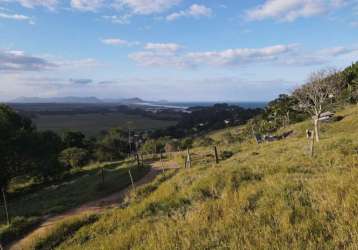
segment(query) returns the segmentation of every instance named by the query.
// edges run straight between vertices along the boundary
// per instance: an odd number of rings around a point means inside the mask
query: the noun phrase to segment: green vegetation
[[[87,163],[89,159],[88,153],[85,149],[77,148],[73,147],[75,148],[69,148],[61,152],[60,157],[60,161],[66,165],[67,166],[76,168],[77,167],[81,167],[87,164]]]
[[[129,126],[135,130],[145,130],[165,128],[176,124],[176,121],[171,121],[157,120],[153,118],[145,117],[138,115],[130,115],[119,113],[106,113],[102,114],[98,113],[94,113],[90,114],[66,114],[62,115],[44,114],[38,115],[34,120],[34,122],[40,131],[50,130],[55,131],[60,134],[68,130],[80,131],[89,136],[98,136],[103,131],[116,127],[126,130]]]
[[[60,244],[56,249],[224,249],[235,249],[239,248],[254,249],[322,249],[349,248],[353,249],[357,247],[358,223],[356,219],[358,191],[356,180],[358,176],[358,143],[352,138],[358,138],[358,107],[351,107],[344,110],[339,114],[345,117],[342,121],[323,125],[321,141],[316,150],[316,157],[311,158],[308,153],[308,143],[305,137],[305,129],[310,126],[310,122],[299,123],[287,128],[295,131],[295,135],[283,141],[264,144],[257,144],[252,140],[240,143],[225,144],[225,149],[235,153],[231,158],[217,165],[213,164],[212,147],[193,149],[194,164],[192,169],[182,169],[176,175],[165,178],[161,176],[154,182],[138,190],[133,194],[126,207],[112,211],[102,216],[95,222],[82,227],[73,235]],[[222,133],[212,135],[220,140]]]
[[[2,208],[0,212],[0,226],[1,224],[0,236],[1,242],[6,243],[27,231],[44,216],[57,214],[79,206],[85,203],[105,196],[122,189],[130,185],[130,178],[128,172],[130,168],[134,179],[137,180],[143,177],[149,171],[148,167],[141,168],[133,167],[135,163],[131,161],[127,162],[122,162],[118,163],[93,165],[73,171],[72,178],[70,176],[60,182],[44,185],[40,189],[33,185],[27,186],[20,182],[21,188],[16,188],[17,183],[15,180],[11,185],[12,189],[17,191],[8,195],[15,197],[9,201],[8,207],[11,223],[9,226],[5,225],[5,216]],[[101,169],[104,168],[104,184],[102,181]],[[23,189],[26,188],[26,193]]]
[[[9,243],[25,234],[33,228],[37,226],[39,224],[40,220],[39,218],[29,217],[30,218],[16,217],[11,220],[11,221],[10,225],[0,224],[0,243],[1,241],[4,245],[5,244]]]
[[[82,227],[89,224],[93,223],[98,220],[98,216],[94,214],[86,214],[79,216],[73,217],[62,222],[57,225],[52,229],[51,229],[43,235],[34,241],[32,241],[28,247],[30,249],[52,249],[62,242],[62,241],[71,236],[71,234],[78,230]]]

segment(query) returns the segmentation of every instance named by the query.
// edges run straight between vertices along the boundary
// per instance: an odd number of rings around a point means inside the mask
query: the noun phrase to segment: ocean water
[[[158,103],[159,105],[166,106],[171,106],[185,108],[201,106],[202,107],[209,107],[213,106],[218,103],[226,103],[232,105],[236,105],[240,106],[244,108],[262,108],[266,107],[267,103],[268,102],[167,102],[163,103]]]

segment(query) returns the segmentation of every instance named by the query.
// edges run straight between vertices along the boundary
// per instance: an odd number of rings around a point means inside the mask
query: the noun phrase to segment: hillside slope
[[[316,149],[316,155],[313,159],[307,155],[309,147],[305,134],[305,129],[312,127],[309,121],[294,125],[286,129],[295,131],[293,136],[282,141],[258,145],[252,141],[227,145],[221,145],[219,149],[234,152],[233,157],[217,165],[213,164],[212,148],[198,148],[193,150],[194,167],[190,169],[183,169],[177,173],[168,172],[160,176],[152,183],[136,191],[122,208],[111,211],[94,222],[84,226],[57,246],[58,249],[288,249],[327,249],[358,248],[358,127],[358,107],[348,107],[339,114],[344,116],[343,121],[322,125],[322,140]],[[183,158],[177,157],[182,163]]]

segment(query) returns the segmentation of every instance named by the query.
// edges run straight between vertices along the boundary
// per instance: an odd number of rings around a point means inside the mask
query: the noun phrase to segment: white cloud
[[[296,45],[278,45],[269,47],[261,48],[254,48],[256,49],[248,48],[230,49],[218,52],[214,51],[190,53],[186,55],[188,59],[196,64],[225,65],[229,65],[246,64],[255,62],[259,62],[272,61],[276,60],[278,56],[291,52],[296,48]]]
[[[95,11],[104,5],[104,0],[71,0],[71,7],[81,11]]]
[[[56,62],[57,65],[62,69],[71,69],[71,70],[75,68],[91,68],[95,67],[100,66],[99,62],[96,60],[92,58],[78,59],[72,60],[64,59],[66,60],[62,59],[53,58],[52,61]]]
[[[108,38],[106,39],[101,39],[101,42],[106,45],[117,46],[130,46],[139,45],[139,42],[129,42],[129,41],[118,38]]]
[[[221,67],[228,67],[248,65],[252,64],[269,63],[277,65],[296,66],[303,66],[322,65],[327,64],[335,60],[345,58],[344,61],[350,61],[358,56],[358,47],[335,47],[312,51],[306,51],[296,44],[290,44],[288,45],[278,45],[260,48],[246,48],[228,49],[220,51],[190,52],[184,52],[178,49],[148,50],[130,54],[129,58],[136,62],[140,65],[144,66],[184,68],[196,68],[204,66]]]
[[[211,16],[213,12],[212,9],[209,8],[203,5],[194,4],[190,6],[189,9],[178,12],[175,12],[167,16],[166,19],[169,21],[173,21],[182,17],[192,17],[196,18],[203,17],[209,17]]]
[[[29,8],[33,8],[38,6],[41,7],[45,7],[52,10],[57,6],[58,2],[57,0],[9,0],[7,1],[16,2],[20,4],[24,7]]]
[[[34,24],[34,22],[31,17],[19,14],[15,14],[3,13],[0,12],[0,19],[3,18],[1,19],[6,19],[18,21],[26,21],[30,23],[30,24]]]
[[[259,63],[273,61],[277,61],[279,57],[294,51],[297,46],[295,45],[278,45],[264,48],[251,49],[247,48],[231,49],[220,51],[195,52],[185,53],[179,53],[179,48],[174,46],[170,49],[163,46],[164,50],[159,50],[143,51],[131,54],[129,57],[140,65],[149,66],[172,66],[180,68],[193,67],[197,67],[206,65],[213,66],[219,66],[238,65],[254,63]]]
[[[121,9],[122,8],[126,8],[130,9],[133,13],[138,14],[145,15],[159,13],[163,12],[173,7],[181,2],[183,0],[115,0],[114,6],[117,8]]]
[[[147,50],[152,50],[157,52],[166,53],[172,53],[176,52],[182,48],[182,46],[178,44],[174,43],[147,43],[144,48]]]
[[[323,14],[333,9],[340,7],[345,4],[348,0],[266,0],[265,4],[260,5],[253,9],[247,11],[246,15],[249,20],[261,20],[270,18],[279,20],[284,21],[293,21],[301,17],[309,17]]]
[[[123,15],[120,16],[118,15],[104,16],[102,17],[103,19],[108,20],[113,23],[116,24],[128,24],[130,23],[130,19],[131,15],[127,14]]]
[[[337,59],[347,57],[344,61],[349,61],[353,58],[357,57],[358,53],[358,47],[344,47],[340,46],[338,47],[334,47],[322,49],[315,51],[310,52],[304,51],[298,51],[292,54],[289,57],[280,59],[280,63],[285,65],[302,66],[314,66],[326,64],[331,62]]]

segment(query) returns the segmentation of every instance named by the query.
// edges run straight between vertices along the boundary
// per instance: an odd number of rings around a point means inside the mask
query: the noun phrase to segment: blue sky
[[[272,99],[280,93],[288,92],[304,82],[312,71],[330,67],[342,68],[358,60],[358,0],[352,0],[200,0],[196,1],[188,0],[0,0],[0,101],[6,101],[21,96],[51,97],[56,96],[96,96],[100,98],[123,98],[137,96],[148,100],[191,101],[259,101]]]

